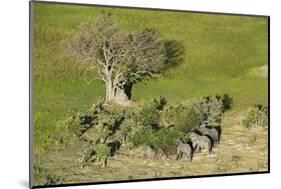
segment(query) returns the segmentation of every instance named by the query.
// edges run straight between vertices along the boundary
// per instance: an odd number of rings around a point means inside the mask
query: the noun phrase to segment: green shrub
[[[242,124],[243,126],[248,128],[253,127],[266,127],[268,124],[268,107],[264,106],[259,104],[260,105],[254,105],[254,106],[249,108],[246,115],[245,119],[243,119]]]
[[[154,98],[151,102],[150,100],[147,104],[146,103],[143,107],[138,113],[135,117],[135,120],[137,124],[145,127],[149,127],[158,128],[159,124],[158,126],[160,115],[160,111],[163,110],[163,109],[167,102],[166,102],[165,98],[161,97],[158,98]]]
[[[187,105],[182,105],[181,103],[181,105],[174,107],[172,106],[168,108],[161,112],[161,116],[160,120],[162,127],[168,127],[175,126],[179,129],[184,132],[188,132],[194,128],[200,125],[200,115],[195,110],[193,106],[189,104]]]
[[[199,116],[201,121],[201,123],[206,122],[206,121],[209,122],[221,123],[223,112],[223,104],[222,99],[214,96],[207,96],[205,97],[191,101],[193,107],[196,112]]]
[[[102,160],[106,160],[110,153],[110,149],[108,145],[106,144],[97,144],[95,147],[96,156],[100,159]]]
[[[96,152],[93,146],[91,144],[88,148],[81,150],[83,151],[79,153],[79,157],[78,162],[81,166],[82,167],[84,167],[86,164],[94,162],[96,159]]]
[[[77,113],[77,114],[73,116],[69,116],[64,122],[64,124],[70,132],[74,134],[75,136],[79,137],[91,127],[93,126],[93,123],[94,117],[87,115],[81,115],[81,113]]]
[[[110,147],[106,143],[108,138],[112,137],[116,134],[120,127],[120,126],[124,119],[124,113],[113,108],[108,107],[104,107],[100,105],[95,105],[94,107],[84,114],[78,113],[74,116],[70,116],[64,123],[67,127],[68,130],[80,139],[88,145],[79,151],[83,151],[81,152],[79,154],[78,162],[82,167],[89,163],[91,163],[98,158],[104,160],[104,167],[106,164],[107,157],[110,152]]]
[[[175,139],[183,139],[187,138],[188,134],[202,123],[205,121],[220,122],[222,118],[223,110],[223,100],[221,99],[226,99],[226,97],[207,96],[202,98],[189,100],[177,106],[171,106],[167,108],[164,108],[166,101],[164,100],[155,100],[145,105],[139,112],[136,117],[136,121],[137,125],[129,134],[126,141],[134,146],[142,145],[149,146],[154,150],[159,152],[160,151],[167,153],[172,153],[175,149]]]
[[[90,164],[96,161],[97,160],[101,160],[105,162],[106,164],[107,159],[110,154],[110,148],[107,144],[99,143],[95,145],[90,145],[85,149],[83,151],[79,153],[78,164],[82,168],[85,166]],[[105,164],[104,165],[105,167]]]
[[[152,148],[158,152],[163,152],[167,155],[168,154],[172,154],[176,152],[176,147],[175,143],[176,139],[185,138],[185,133],[175,128],[167,130],[168,129],[162,129],[156,132],[155,133],[154,139],[152,145],[151,143]]]
[[[97,139],[96,137],[96,142],[100,142],[102,143],[106,142],[107,138],[112,134],[113,134],[112,128],[112,124],[108,122],[102,121],[104,122],[99,123],[97,127],[96,126],[96,130],[97,136],[96,134]]]
[[[123,115],[103,115],[99,117],[99,121],[95,131],[96,133],[96,142],[105,143],[108,138],[109,137],[115,134],[116,134],[117,130],[119,130],[120,126],[123,121],[124,118]]]
[[[170,153],[174,153],[176,148],[175,143],[176,139],[180,138],[184,138],[185,134],[185,133],[181,131],[176,128],[164,128],[156,130],[152,128],[141,127],[137,127],[139,128],[136,128],[128,135],[127,140],[128,143],[133,145],[134,146],[140,146],[142,145],[151,147],[155,152],[163,152],[167,154]]]
[[[181,131],[185,133],[187,133],[191,131],[200,125],[201,122],[200,115],[194,108],[195,107],[186,107],[183,111],[178,113],[175,117],[175,124],[177,128]]]
[[[153,143],[155,135],[155,130],[151,128],[142,127],[139,127],[135,128],[128,134],[127,141],[128,144],[132,144],[134,146],[144,145],[149,146]]]

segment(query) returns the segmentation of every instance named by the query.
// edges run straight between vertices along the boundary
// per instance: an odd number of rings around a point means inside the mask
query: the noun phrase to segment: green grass
[[[164,96],[170,104],[176,104],[189,98],[228,93],[234,100],[233,112],[239,113],[244,112],[249,106],[259,103],[267,105],[268,93],[267,77],[259,73],[259,68],[267,65],[267,43],[267,18],[258,17],[236,16],[174,12],[164,12],[148,10],[136,10],[128,9],[75,6],[35,3],[34,9],[35,15],[34,84],[34,99],[35,153],[41,155],[45,153],[45,148],[52,150],[53,146],[49,136],[54,136],[60,129],[57,123],[64,119],[74,111],[83,111],[91,107],[99,97],[104,96],[105,90],[101,81],[95,81],[89,85],[84,82],[83,78],[90,78],[94,73],[86,72],[84,66],[69,58],[65,53],[64,42],[70,39],[76,32],[81,22],[96,18],[101,13],[105,11],[114,14],[122,29],[129,31],[138,31],[147,28],[156,30],[163,40],[176,41],[184,46],[184,58],[181,64],[167,70],[156,78],[149,79],[145,82],[140,82],[133,87],[132,98],[137,103],[156,96]]]

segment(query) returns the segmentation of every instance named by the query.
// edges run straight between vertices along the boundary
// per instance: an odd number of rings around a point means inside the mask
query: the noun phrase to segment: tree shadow
[[[223,113],[228,110],[232,110],[231,109],[233,105],[233,98],[231,97],[227,94],[223,94],[222,96],[218,95],[216,95],[216,97],[217,99],[222,101],[223,108],[222,111]]]
[[[185,52],[185,48],[182,42],[181,42],[174,40],[168,40],[164,42],[164,46],[166,53],[166,58],[164,64],[164,70],[169,69],[169,68],[177,66],[183,63],[184,61]]]
[[[117,140],[115,140],[109,143],[108,144],[109,149],[110,147],[110,157],[113,157],[120,148],[121,144],[121,142]]]
[[[112,131],[114,133],[119,129],[122,123],[125,119],[125,117],[123,116],[119,117],[121,118],[116,119],[113,126]]]
[[[161,69],[158,73],[164,72],[169,69],[173,67],[175,67],[183,63],[184,62],[185,54],[185,47],[183,43],[179,41],[173,40],[165,40],[164,43],[165,54],[165,58],[164,63]],[[131,99],[132,95],[132,89],[135,83],[128,83],[124,86],[125,88],[125,92],[129,99]]]
[[[128,96],[128,99],[131,99],[132,95],[132,91],[133,85],[132,83],[127,83],[124,87],[126,95]]]

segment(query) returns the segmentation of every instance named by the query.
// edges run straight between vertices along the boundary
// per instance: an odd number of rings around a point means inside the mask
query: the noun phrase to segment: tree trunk
[[[121,105],[129,105],[130,100],[129,99],[128,95],[126,94],[124,86],[120,85],[116,84],[118,85],[107,84],[109,85],[106,85],[106,99],[107,101],[111,101],[117,103]]]

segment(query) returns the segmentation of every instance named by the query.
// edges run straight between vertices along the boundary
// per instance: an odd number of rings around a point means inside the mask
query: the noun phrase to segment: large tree
[[[165,61],[165,54],[166,54],[163,42],[157,37],[156,33],[150,30],[146,30],[139,32],[135,32],[131,33],[123,31],[118,28],[114,18],[107,14],[102,14],[94,21],[90,21],[83,23],[80,27],[79,33],[70,41],[68,46],[74,56],[78,58],[79,61],[88,63],[90,68],[94,68],[97,73],[97,78],[104,82],[106,87],[106,101],[111,101],[125,105],[129,103],[132,85],[139,81],[143,80],[147,77],[151,76],[159,71],[162,67]]]

